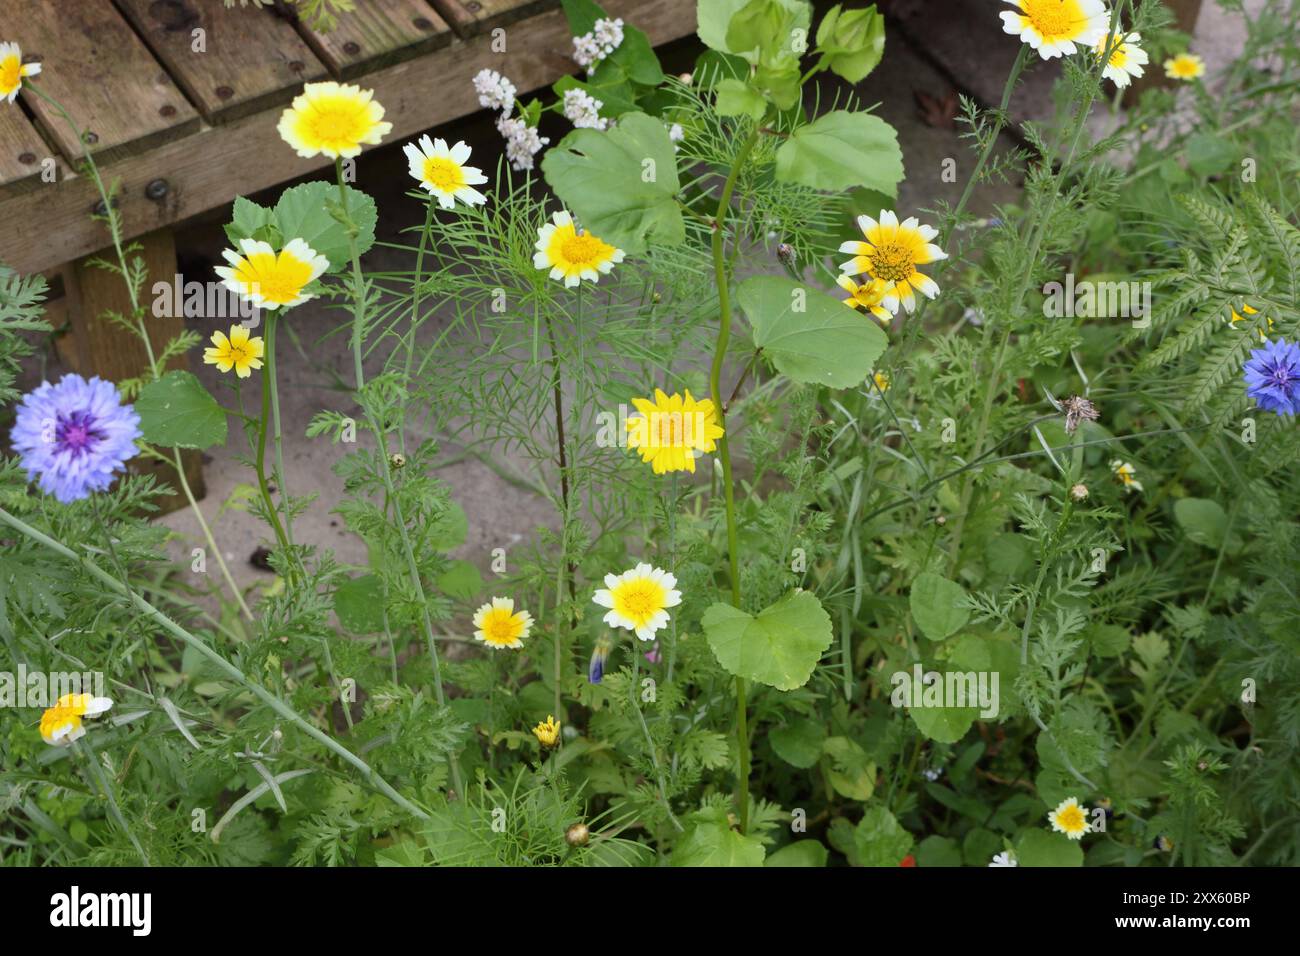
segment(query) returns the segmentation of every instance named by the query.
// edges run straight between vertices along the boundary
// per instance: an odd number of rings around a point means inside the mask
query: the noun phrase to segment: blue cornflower
[[[87,497],[92,491],[104,491],[112,484],[114,472],[124,470],[125,462],[136,455],[140,419],[131,405],[124,405],[115,384],[93,377],[88,381],[76,374],[67,374],[56,384],[45,382],[22,398],[10,437],[30,480],[37,480],[40,488],[65,504]]]
[[[1284,338],[1275,342],[1269,341],[1261,348],[1252,351],[1251,358],[1244,364],[1244,378],[1249,396],[1255,400],[1261,409],[1283,415],[1293,415],[1300,412],[1300,344],[1287,342]]]

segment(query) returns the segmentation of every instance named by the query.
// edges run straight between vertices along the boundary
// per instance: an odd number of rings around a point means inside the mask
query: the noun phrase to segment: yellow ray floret
[[[623,261],[624,252],[608,244],[592,234],[580,231],[566,210],[553,213],[552,222],[540,228],[533,262],[537,269],[549,269],[551,278],[563,281],[567,287],[577,286],[581,280],[598,281],[600,275],[609,273],[615,264]]]
[[[269,310],[293,307],[315,296],[303,290],[320,276],[329,268],[328,260],[314,251],[300,238],[293,239],[277,254],[270,243],[246,238],[239,243],[240,253],[226,249],[222,255],[230,265],[215,268],[226,287],[250,301],[257,307]]]
[[[715,451],[717,439],[724,435],[723,428],[717,424],[715,407],[710,399],[696,400],[687,389],[685,394],[668,395],[656,388],[653,400],[634,398],[632,402],[638,413],[627,420],[628,447],[638,451],[643,461],[651,463],[654,474],[682,471],[694,473],[696,457]]]
[[[857,218],[866,241],[846,241],[839,250],[855,257],[841,265],[841,271],[847,275],[865,274],[886,284],[878,304],[892,314],[896,314],[900,304],[908,313],[915,310],[915,291],[933,299],[940,291],[935,281],[919,271],[916,267],[947,258],[946,253],[930,241],[937,236],[937,230],[927,225],[920,225],[914,216],[900,223],[892,210],[882,210],[879,221],[864,215]]]
[[[1072,840],[1081,840],[1083,835],[1091,831],[1092,827],[1087,818],[1085,809],[1079,805],[1077,798],[1072,797],[1065,800],[1047,815],[1054,831],[1062,833]]]
[[[251,336],[248,329],[242,325],[237,324],[230,327],[229,337],[218,330],[211,337],[212,347],[206,348],[203,356],[205,364],[215,365],[222,374],[228,372],[233,368],[239,378],[249,378],[252,370],[261,369],[264,350],[264,343],[261,337]]]
[[[281,137],[301,156],[308,158],[321,154],[335,159],[358,156],[363,145],[376,145],[392,130],[392,123],[383,121],[384,107],[374,100],[372,91],[332,81],[306,84],[303,91],[282,114],[278,126]]]
[[[475,639],[493,650],[522,648],[524,639],[528,637],[533,621],[526,609],[515,612],[513,598],[494,597],[491,602],[478,608],[473,619]]]
[[[889,292],[890,284],[884,280],[869,278],[867,282],[860,284],[856,282],[847,274],[841,274],[837,279],[837,284],[848,293],[848,297],[844,300],[845,304],[854,309],[861,308],[869,312],[886,325],[892,318],[893,314],[882,305]]]

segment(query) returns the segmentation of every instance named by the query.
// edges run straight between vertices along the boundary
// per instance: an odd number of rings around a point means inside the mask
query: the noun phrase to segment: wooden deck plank
[[[210,122],[223,122],[291,100],[305,82],[326,77],[326,69],[289,22],[267,10],[250,6],[227,8],[222,0],[116,0],[118,7],[191,100]],[[196,50],[195,30],[202,30],[202,47]]]
[[[127,238],[169,225],[232,200],[330,165],[328,158],[303,159],[283,143],[276,130],[280,111],[270,110],[245,117],[111,165],[105,175],[121,180],[119,209]],[[394,123],[386,144],[400,143],[434,127],[480,110],[471,79],[482,68],[502,69],[501,54],[492,50],[490,36],[482,36],[365,76],[364,83],[386,109],[385,119]],[[107,243],[103,227],[87,216],[95,201],[94,185],[80,178],[59,183],[58,187],[15,196],[0,202],[0,222],[40,223],[45,242],[33,243],[24,229],[0,230],[0,259],[23,273],[42,271],[99,249]],[[509,76],[522,92],[538,89],[573,71],[573,62],[565,55],[570,35],[562,12],[554,10],[526,21],[528,42],[510,46]],[[695,32],[695,0],[661,0],[649,5],[637,0],[606,0],[605,9],[644,30],[655,46]],[[160,177],[169,185],[162,198],[150,199],[145,187]]]
[[[430,0],[458,34],[466,37],[476,35],[496,27],[503,27],[559,6],[559,0]]]
[[[51,158],[52,151],[28,118],[16,104],[0,104],[0,187],[16,189],[30,188],[41,184],[42,161]]]
[[[306,41],[336,77],[349,78],[420,55],[450,44],[453,34],[447,23],[425,0],[369,0],[357,4],[355,11],[339,14],[337,28],[328,32],[315,31],[300,22],[299,27]]]
[[[111,3],[79,3],[74,11],[64,5],[37,0],[5,0],[0,6],[0,36],[16,38],[26,53],[41,61],[43,69],[38,81],[45,92],[63,105],[84,131],[92,152],[107,158],[118,158],[198,129],[198,114]],[[81,146],[63,119],[43,100],[25,91],[21,95],[46,133],[70,161],[76,162],[81,155]]]

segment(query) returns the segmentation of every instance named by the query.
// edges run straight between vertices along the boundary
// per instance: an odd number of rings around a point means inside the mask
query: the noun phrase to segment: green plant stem
[[[741,596],[738,560],[738,533],[736,524],[732,465],[729,446],[729,431],[725,419],[726,413],[721,396],[720,379],[730,336],[732,315],[729,294],[729,280],[724,250],[725,222],[739,174],[758,139],[759,127],[755,125],[746,136],[734,159],[719,200],[711,240],[715,279],[719,300],[719,329],[710,374],[710,395],[723,435],[718,440],[719,459],[722,465],[731,594],[733,606],[741,608]],[[737,675],[735,683],[737,701],[736,732],[738,747],[738,814],[742,834],[748,830],[749,776],[750,755],[747,727],[746,681]]]
[[[353,288],[354,319],[351,339],[356,393],[368,422],[376,438],[379,468],[388,498],[392,503],[395,521],[407,561],[408,573],[419,600],[424,629],[433,672],[436,701],[440,708],[447,706],[439,658],[426,594],[408,529],[394,485],[383,431],[364,401],[362,394],[365,383],[362,352],[366,316],[365,287],[356,237],[357,230],[348,217],[348,202],[341,160],[335,160],[336,176],[343,220],[348,226]],[[454,789],[460,795],[464,794],[457,755],[448,752],[447,758]]]
[[[263,504],[277,541],[277,546],[287,554],[288,550],[288,540],[280,521],[278,508],[271,496],[265,468],[265,458],[266,444],[271,414],[271,394],[273,390],[269,376],[264,376],[262,383],[261,410],[258,422],[256,453],[253,464]],[[273,347],[268,346],[266,354],[266,366],[269,374],[274,362]]]
[[[143,616],[184,643],[209,661],[219,670],[243,686],[282,717],[360,771],[370,784],[403,809],[421,819],[428,819],[428,815],[398,792],[363,760],[306,720],[278,697],[246,676],[241,670],[137,593],[89,560],[0,508],[0,521],[32,540],[76,564],[114,592],[128,599]]]
[[[107,803],[110,815],[116,824],[127,836],[140,859],[145,866],[150,866],[150,861],[138,839],[123,815],[117,802],[112,782],[108,779],[87,735],[74,745],[92,772]]]
[[[279,498],[282,503],[284,536],[290,550],[291,559],[296,563],[297,559],[293,554],[292,517],[283,461],[281,418],[275,355],[275,344],[277,319],[273,312],[268,312],[266,321],[265,348],[266,357],[264,379],[264,394],[269,393],[272,419],[274,456],[274,470]]]

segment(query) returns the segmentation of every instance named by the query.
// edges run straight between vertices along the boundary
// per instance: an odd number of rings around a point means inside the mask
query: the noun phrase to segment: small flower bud
[[[588,826],[583,823],[579,822],[568,827],[565,832],[565,840],[570,846],[579,847],[587,845],[589,841],[590,834]]]
[[[1074,485],[1070,490],[1071,497],[1077,502],[1081,502],[1087,499],[1089,495],[1089,491],[1086,485],[1080,483]]]
[[[400,470],[406,465],[406,458],[402,453],[390,453],[389,460],[390,467],[395,470]]]

